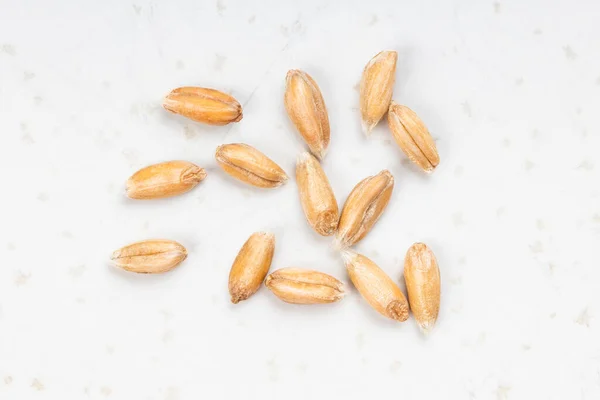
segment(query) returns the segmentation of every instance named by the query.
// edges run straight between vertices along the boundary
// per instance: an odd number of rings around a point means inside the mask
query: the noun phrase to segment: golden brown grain
[[[342,282],[331,276],[321,272],[311,270],[295,268],[284,268],[278,270],[266,277],[265,284],[277,297],[286,302],[296,304],[317,304],[330,303],[338,301],[344,296],[345,292]]]
[[[324,236],[328,236],[333,234],[337,228],[339,216],[339,209],[333,191],[325,174],[318,160],[306,151],[298,157],[296,172],[296,179],[298,187],[300,200],[306,219],[316,232]]]
[[[304,72],[299,70],[291,70],[287,73],[286,80],[286,87],[284,99],[284,103],[289,117],[307,144],[310,150],[317,158],[322,159],[327,151],[330,139],[330,129],[327,111],[321,92],[317,84],[311,76]]]
[[[342,211],[338,228],[337,239],[337,247],[342,248],[353,245],[365,237],[366,234],[370,231],[382,214],[390,200],[394,185],[394,179],[389,171],[383,170],[377,175],[368,177],[357,184],[348,197],[345,203]]]
[[[231,176],[243,182],[257,187],[266,188],[272,188],[277,187],[285,183],[288,178],[285,172],[273,161],[261,152],[246,144],[234,143],[219,146],[216,151],[215,157],[221,168]]]
[[[242,107],[236,99],[229,95],[214,89],[203,88],[199,87],[180,87],[170,92],[163,101],[163,107],[168,111],[178,114],[196,121],[212,125],[225,125],[234,122],[239,122],[242,118]]]
[[[360,86],[360,107],[363,131],[368,135],[388,110],[392,98],[396,67],[398,55],[396,51],[382,51],[373,57],[365,67],[363,73]]]
[[[435,142],[425,125],[421,120],[412,110],[405,106],[396,103],[392,101],[388,113],[388,120],[389,126],[398,145],[410,160],[427,172],[431,172],[439,163],[439,157]]]
[[[126,184],[126,192],[127,196],[133,199],[153,199],[164,198],[179,195],[185,193],[193,188],[207,176],[205,170],[192,163],[185,161],[170,161],[149,166],[141,169],[132,175],[128,180]]]
[[[407,300],[400,289],[386,273],[371,260],[364,256],[350,251],[344,251],[342,254],[348,273],[354,285],[361,295],[370,305],[373,308],[382,315],[394,320],[402,322],[408,318],[409,309]]]
[[[228,285],[232,303],[234,304],[247,299],[257,291],[264,280],[269,270],[274,252],[275,244],[275,238],[272,233],[258,232],[251,235],[239,252],[231,268]]]

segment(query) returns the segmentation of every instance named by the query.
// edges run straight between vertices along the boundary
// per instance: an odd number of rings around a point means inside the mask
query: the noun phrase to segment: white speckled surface
[[[0,399],[118,399],[167,400],[239,398],[282,399],[330,398],[475,399],[598,399],[600,395],[600,171],[597,160],[600,149],[600,31],[597,1],[353,1],[342,7],[333,1],[142,1],[0,1],[0,167],[3,188],[0,217]],[[265,289],[235,307],[228,302],[227,275],[235,254],[252,231],[274,231],[278,244],[272,269],[293,266],[321,269],[347,281],[341,261],[325,239],[311,232],[301,212],[294,181],[275,191],[256,190],[234,182],[216,167],[213,151],[221,142],[246,142],[266,152],[293,177],[295,158],[304,147],[285,115],[282,98],[285,72],[293,67],[307,70],[321,86],[331,119],[332,141],[324,166],[340,203],[358,180],[388,167],[397,179],[391,205],[370,235],[357,248],[399,281],[405,251],[413,241],[427,241],[438,257],[443,282],[441,315],[431,337],[423,339],[412,320],[400,325],[376,315],[354,291],[339,304],[320,307],[291,306],[279,301]],[[432,176],[424,176],[406,162],[384,125],[367,141],[359,130],[357,85],[364,64],[382,48],[400,52],[394,99],[413,108],[428,125],[437,141],[442,163]],[[168,159],[187,159],[207,168],[209,176],[198,188],[181,198],[140,203],[124,198],[124,180],[139,167]],[[180,85],[212,86],[231,93],[244,104],[244,120],[224,128],[206,127],[169,114],[159,107],[163,94]],[[155,237],[177,239],[189,249],[189,258],[174,272],[161,276],[139,276],[110,269],[107,258],[114,249],[130,242]]]

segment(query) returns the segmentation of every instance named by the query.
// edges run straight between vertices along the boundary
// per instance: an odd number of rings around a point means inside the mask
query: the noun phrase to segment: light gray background
[[[254,2],[246,1],[0,1],[0,164],[2,191],[0,218],[0,399],[129,399],[176,400],[210,398],[304,399],[308,398],[593,399],[600,397],[599,253],[600,225],[600,120],[600,31],[597,1],[351,1]],[[236,183],[216,167],[213,151],[222,142],[247,142],[268,154],[293,177],[296,157],[304,148],[283,109],[284,76],[290,68],[304,69],[318,81],[329,109],[332,137],[324,167],[341,205],[356,182],[387,167],[397,179],[392,201],[376,227],[357,248],[400,282],[404,252],[414,241],[426,241],[438,256],[443,284],[441,313],[435,330],[424,340],[412,319],[402,324],[387,321],[369,308],[354,290],[338,305],[311,307],[291,306],[279,301],[264,288],[244,304],[230,305],[227,290],[228,271],[237,251],[252,231],[267,230],[276,233],[277,247],[272,269],[290,266],[320,269],[347,281],[342,262],[330,246],[331,240],[312,233],[301,212],[294,180],[278,190],[259,190]],[[360,131],[357,84],[365,63],[382,48],[400,52],[394,98],[414,109],[426,122],[437,141],[442,164],[427,177],[408,164],[383,123],[368,141]],[[124,198],[124,180],[142,166],[170,159],[188,159],[208,169],[208,178],[191,193],[168,201],[135,202]],[[209,86],[231,93],[244,104],[244,120],[230,127],[208,127],[172,115],[161,109],[161,99],[170,89],[183,85]],[[111,251],[133,241],[156,237],[178,240],[189,249],[189,258],[174,272],[160,276],[139,276],[114,270],[108,262]]]

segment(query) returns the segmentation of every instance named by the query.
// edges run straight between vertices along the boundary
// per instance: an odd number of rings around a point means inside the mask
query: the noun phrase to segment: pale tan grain
[[[363,73],[360,85],[360,107],[363,131],[368,135],[381,119],[388,110],[391,101],[395,79],[395,74],[398,55],[396,51],[382,51],[373,57],[365,67]]]
[[[139,273],[163,273],[171,270],[180,264],[187,256],[187,251],[184,246],[175,241],[163,239],[154,239],[134,243],[123,247],[112,254],[111,259],[114,265],[127,271]]]
[[[438,264],[435,256],[429,247],[423,243],[415,243],[408,250],[406,254],[404,268],[404,277],[408,294],[408,298],[411,310],[422,332],[428,334],[435,324],[439,313],[440,303],[441,284],[440,275]]]
[[[439,163],[439,157],[435,142],[424,123],[421,120],[412,110],[405,106],[396,103],[392,100],[388,114],[388,124],[398,145],[410,160],[416,164],[426,172],[432,172]]]
[[[286,80],[286,86],[284,100],[285,107],[289,117],[313,154],[321,160],[324,156],[330,143],[330,128],[328,115],[324,100],[320,90],[317,84],[312,77],[305,72],[298,70],[291,70],[287,73]]]

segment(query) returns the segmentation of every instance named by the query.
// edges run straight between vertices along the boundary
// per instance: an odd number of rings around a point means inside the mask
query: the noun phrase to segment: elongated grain
[[[320,159],[324,157],[330,142],[330,129],[328,115],[324,100],[319,87],[312,77],[305,72],[298,70],[291,70],[287,73],[286,80],[286,87],[284,99],[285,108],[290,119],[308,146],[313,155]]]
[[[126,184],[126,192],[127,196],[133,199],[154,199],[170,197],[185,193],[197,186],[206,176],[205,170],[190,162],[184,161],[170,161],[148,166],[141,169],[132,175],[128,180]]]
[[[388,110],[391,101],[395,79],[395,74],[398,55],[396,51],[382,51],[373,57],[365,67],[363,73],[360,86],[360,107],[363,130],[368,136]]]
[[[428,334],[435,324],[439,313],[440,304],[441,282],[438,264],[435,256],[429,247],[423,243],[415,243],[408,250],[405,258],[404,271],[404,277],[408,294],[409,303],[413,314],[422,332]]]
[[[325,174],[318,160],[307,151],[299,156],[296,169],[296,177],[301,205],[307,220],[316,232],[323,236],[328,236],[334,234],[338,224],[339,216],[339,209],[333,191]]]
[[[368,177],[357,184],[348,197],[343,207],[338,228],[337,239],[337,247],[342,248],[354,245],[365,237],[367,233],[371,230],[382,214],[390,200],[394,185],[394,179],[389,171],[383,170],[377,175]]]
[[[332,303],[340,300],[345,294],[343,283],[331,276],[324,273],[312,270],[293,268],[284,268],[278,270],[266,277],[265,284],[277,297],[286,302],[296,304],[317,304]]]
[[[272,233],[258,232],[251,235],[239,252],[231,268],[228,285],[232,303],[236,304],[241,301],[248,299],[251,296],[259,289],[269,270],[274,252],[275,244],[275,238]]]
[[[219,146],[216,151],[215,157],[221,168],[231,176],[243,182],[257,187],[266,188],[274,188],[280,186],[289,179],[281,167],[257,149],[246,144],[238,143],[233,143]]]
[[[187,251],[184,246],[172,240],[160,239],[154,239],[133,243],[113,252],[111,259],[114,265],[127,271],[139,273],[163,273],[171,270],[180,264],[187,256]]]
[[[345,251],[342,254],[348,273],[354,285],[361,295],[369,304],[374,309],[383,316],[400,322],[405,321],[408,317],[409,310],[408,303],[404,295],[400,289],[386,273],[371,260],[364,256],[350,251]]]
[[[181,87],[175,89],[168,94],[163,101],[163,107],[170,112],[184,116],[195,121],[211,125],[225,125],[234,122],[240,121],[243,117],[241,105],[236,99],[229,95],[214,89],[195,87]]]
[[[435,142],[424,123],[412,110],[405,106],[396,103],[392,100],[388,114],[388,123],[397,144],[410,160],[416,164],[426,172],[431,172],[436,168],[440,161]]]

